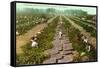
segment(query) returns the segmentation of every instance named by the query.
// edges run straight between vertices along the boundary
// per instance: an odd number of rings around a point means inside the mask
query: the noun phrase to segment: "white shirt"
[[[88,39],[84,39],[84,42],[87,43],[88,41]]]
[[[59,38],[61,38],[62,32],[59,32]]]
[[[33,41],[31,46],[34,47],[38,45],[38,43],[34,41]]]

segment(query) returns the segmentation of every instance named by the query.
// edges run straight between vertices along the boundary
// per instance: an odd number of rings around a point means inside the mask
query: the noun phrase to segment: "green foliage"
[[[26,33],[26,32],[35,26],[42,23],[45,23],[50,17],[44,14],[39,14],[41,15],[36,14],[38,15],[35,14],[33,15],[17,15],[16,20],[16,31],[20,32],[19,33],[19,35]]]
[[[75,23],[81,26],[88,32],[90,32],[91,36],[96,37],[96,30],[92,27],[88,25],[84,24],[84,22],[82,21],[78,21],[72,18],[71,18],[74,22],[75,20]]]
[[[47,54],[42,51],[40,50],[42,49],[36,48],[32,48],[31,50],[27,50],[26,52],[25,49],[23,54],[17,54],[17,58],[16,56],[17,60],[17,62],[16,62],[18,65],[23,64],[39,64],[43,62],[43,60],[47,58],[48,56],[48,54]],[[27,46],[29,46],[28,44]]]
[[[56,25],[57,27],[58,18],[54,19],[51,23],[49,23],[47,28],[44,29],[42,33],[38,35],[37,39],[38,45],[38,47],[34,48],[31,47],[31,43],[29,42],[26,46],[25,44],[22,48],[23,52],[23,54],[17,54],[17,58],[16,56],[17,60],[17,63],[18,65],[23,64],[41,64],[44,60],[48,58],[49,56],[46,52],[45,54],[45,50],[49,49],[53,47],[52,42],[52,41],[54,37],[55,31]]]
[[[83,21],[84,23],[87,23],[93,25],[93,26],[96,26],[96,24],[92,22],[93,21],[92,19],[93,19],[93,16],[91,17],[91,15],[86,15],[86,16],[85,15],[84,16],[78,16],[78,18],[75,17],[75,19],[81,20],[80,21]],[[82,20],[81,18],[84,18],[85,20]],[[91,18],[88,18],[88,17],[91,17]],[[90,20],[90,21],[87,20]],[[80,18],[80,19],[79,19]],[[91,22],[90,21],[91,21]]]
[[[91,61],[92,59],[95,60],[96,58],[96,51],[93,49],[92,48],[90,52],[87,52],[86,48],[86,44],[84,43],[83,42],[80,35],[80,31],[72,26],[69,22],[70,21],[64,21],[67,19],[62,20],[66,23],[64,23],[64,28],[69,30],[65,32],[67,33],[68,31],[68,34],[70,41],[71,42],[74,49],[76,51],[79,53],[74,59],[73,61],[77,61],[77,62],[81,61],[82,58],[81,53],[84,52],[86,57],[87,55]]]
[[[68,22],[64,17],[63,20],[65,22],[64,25],[65,28],[70,28],[71,24],[69,23]]]

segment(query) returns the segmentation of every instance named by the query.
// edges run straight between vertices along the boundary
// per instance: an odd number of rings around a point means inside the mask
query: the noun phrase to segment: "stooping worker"
[[[86,43],[88,43],[88,40],[86,36],[84,39],[85,44]]]
[[[86,37],[85,36],[83,40],[86,46],[86,49],[89,53],[91,49],[90,43],[89,45],[88,41],[88,38]]]
[[[33,36],[31,39],[32,44],[30,45],[33,47],[38,47],[38,43],[35,41],[37,40],[36,36]]]

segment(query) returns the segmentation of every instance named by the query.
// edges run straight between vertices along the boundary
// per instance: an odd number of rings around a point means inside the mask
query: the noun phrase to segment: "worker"
[[[62,37],[62,33],[63,32],[59,31],[59,39],[63,38]]]
[[[38,47],[38,43],[36,42],[37,38],[36,37],[32,37],[31,42],[32,42],[31,46],[34,47]]]

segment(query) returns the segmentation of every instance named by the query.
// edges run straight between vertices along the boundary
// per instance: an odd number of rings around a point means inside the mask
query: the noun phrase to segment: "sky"
[[[63,10],[67,9],[65,10],[70,9],[79,9],[80,11],[80,9],[87,12],[89,14],[96,14],[96,8],[94,7],[87,7],[73,6],[69,6],[55,5],[50,5],[40,4],[36,4],[22,3],[18,3],[17,2],[16,7],[18,11],[23,11],[25,7],[26,8],[35,8],[42,9],[53,8],[59,10]]]

